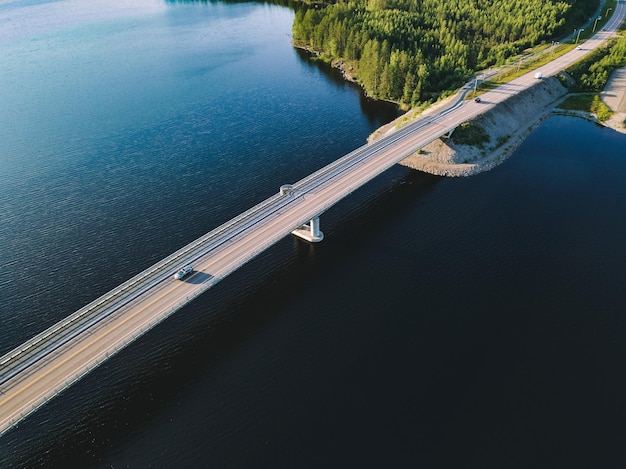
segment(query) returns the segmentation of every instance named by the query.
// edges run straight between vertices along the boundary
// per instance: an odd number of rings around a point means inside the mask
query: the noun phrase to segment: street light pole
[[[474,90],[473,95],[474,97],[476,94],[477,88],[477,84],[480,77],[480,74],[478,74],[475,78]]]
[[[598,20],[599,20],[603,17],[600,16],[595,19],[593,28],[592,32],[595,33],[596,28]]]
[[[582,28],[578,30],[577,38],[575,44],[578,44],[579,39],[580,35],[580,33],[584,31],[584,28]]]

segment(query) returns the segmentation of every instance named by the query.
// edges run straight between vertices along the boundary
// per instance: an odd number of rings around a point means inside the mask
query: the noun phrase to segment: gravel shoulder
[[[604,124],[626,134],[626,128],[623,127],[626,120],[626,67],[622,67],[614,71],[609,78],[606,86],[601,94],[601,98],[606,105],[614,112],[613,116]]]

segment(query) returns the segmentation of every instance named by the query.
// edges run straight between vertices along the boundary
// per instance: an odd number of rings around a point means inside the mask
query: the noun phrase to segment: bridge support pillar
[[[310,222],[293,231],[292,230],[292,234],[301,238],[309,242],[314,243],[322,241],[324,236],[320,230],[320,226],[319,217],[316,217],[312,219],[311,218]]]
[[[443,135],[442,134],[442,138],[447,138],[447,139],[451,138],[452,135],[455,129],[450,130],[448,133],[447,133]]]

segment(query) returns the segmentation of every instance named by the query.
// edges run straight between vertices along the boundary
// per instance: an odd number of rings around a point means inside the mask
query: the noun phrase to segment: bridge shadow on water
[[[184,280],[187,283],[197,285],[208,282],[210,280],[215,276],[212,275],[204,272],[198,271],[188,278]]]
[[[361,236],[355,237],[353,233],[376,232],[386,232],[390,224],[401,218],[441,183],[447,178],[429,174],[398,165],[354,192],[354,194],[330,209],[322,219],[322,231],[326,230],[330,236],[329,240],[346,238],[356,242],[369,242]]]

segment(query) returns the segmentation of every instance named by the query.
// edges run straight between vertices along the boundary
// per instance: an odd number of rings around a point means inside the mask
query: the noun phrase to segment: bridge
[[[355,190],[427,144],[537,82],[532,72],[482,95],[480,103],[464,100],[462,95],[446,109],[408,124],[379,140],[361,147],[298,182],[281,186],[276,194],[191,243],[24,343],[0,358],[0,436],[113,355],[273,244],[292,233],[311,242],[321,241],[320,217],[325,211]],[[544,76],[554,75],[609,38],[620,23],[626,12],[626,5],[620,4],[606,29],[586,42],[583,51],[575,49],[540,69]],[[172,275],[182,266],[192,264],[195,272],[182,280],[175,280]]]

